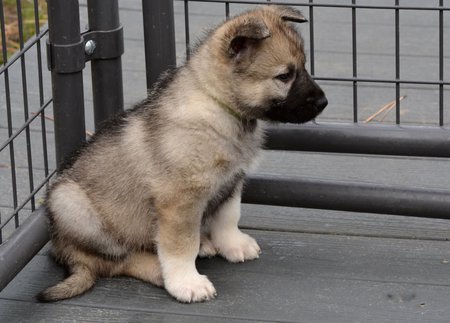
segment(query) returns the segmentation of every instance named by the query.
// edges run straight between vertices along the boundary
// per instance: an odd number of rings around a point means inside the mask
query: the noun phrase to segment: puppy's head
[[[305,57],[303,47],[303,40],[292,24],[292,22],[302,23],[307,21],[300,12],[289,7],[273,6],[265,6],[238,16],[226,22],[213,32],[210,40],[205,43],[205,48],[210,54],[210,58],[206,60],[211,64],[206,71],[210,77],[209,81],[204,81],[205,85],[222,101],[237,109],[242,116],[249,119],[257,118],[266,120],[297,123],[305,122],[315,118],[327,106],[327,100],[324,94],[305,69]]]

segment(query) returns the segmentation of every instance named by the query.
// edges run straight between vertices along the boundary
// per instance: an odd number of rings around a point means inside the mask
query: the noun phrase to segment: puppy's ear
[[[308,21],[299,10],[290,7],[284,6],[270,6],[276,9],[282,20],[300,23],[304,23]]]
[[[270,32],[267,26],[262,19],[254,17],[250,17],[242,21],[237,22],[232,28],[232,32],[229,38],[228,54],[233,58],[237,58],[241,56],[245,53],[256,47],[259,42],[271,36]]]

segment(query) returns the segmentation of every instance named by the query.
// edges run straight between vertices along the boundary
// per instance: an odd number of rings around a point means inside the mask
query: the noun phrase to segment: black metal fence
[[[35,20],[35,34],[25,43],[23,37],[21,1],[17,0],[17,19],[19,27],[20,50],[9,58],[6,52],[7,47],[6,28],[3,1],[0,13],[2,37],[3,59],[4,63],[0,71],[4,75],[5,97],[5,109],[0,112],[6,114],[7,138],[0,147],[2,166],[11,170],[10,180],[12,191],[4,196],[12,198],[12,210],[6,207],[5,216],[1,214],[0,233],[0,290],[4,287],[15,275],[48,240],[48,225],[42,209],[37,209],[36,198],[56,171],[56,167],[65,157],[84,143],[86,139],[82,72],[86,61],[91,61],[95,125],[123,110],[123,100],[121,58],[123,51],[123,34],[119,19],[118,1],[87,1],[89,24],[89,30],[80,34],[79,4],[77,0],[48,0],[48,28],[39,29],[39,9],[38,2],[34,0]],[[27,78],[26,53],[36,48],[36,64],[38,72],[36,84],[39,90],[39,108],[30,114],[29,98],[34,94],[28,86],[31,82]],[[17,172],[22,169],[17,160],[20,153],[15,144],[22,133],[25,133],[25,142],[19,143],[25,148],[28,173],[29,192],[23,197],[19,193]],[[10,72],[16,62],[20,62],[23,101],[19,102],[11,100],[13,92],[12,85],[17,85],[17,81],[11,83]],[[36,166],[32,163],[37,159],[33,153],[36,143],[36,133],[42,137],[42,154],[44,169],[44,175],[39,184],[35,185]],[[51,92],[44,96],[44,87],[50,84],[47,74],[47,84],[44,79],[42,38],[48,33],[48,39],[46,46],[48,68],[51,72]],[[50,166],[47,134],[46,111],[54,124],[54,140],[50,145],[55,151]],[[23,109],[24,123],[18,126],[13,113]],[[20,219],[20,212],[30,215],[22,225]],[[41,120],[40,128],[32,129],[34,120]],[[3,152],[8,153],[9,163],[4,162]],[[6,230],[7,226],[12,223],[13,229]],[[2,190],[7,185],[5,180],[2,184]],[[5,200],[5,206],[11,205]],[[8,233],[4,239],[2,233]]]
[[[3,64],[0,66],[1,84],[3,88],[1,92],[2,101],[0,105],[0,129],[1,133],[0,152],[1,191],[0,218],[0,243],[21,224],[22,219],[35,210],[39,203],[37,194],[43,187],[54,172],[50,170],[48,152],[47,124],[44,114],[48,110],[52,100],[47,90],[49,86],[44,82],[45,70],[42,63],[43,43],[42,39],[48,32],[48,28],[41,25],[45,22],[40,18],[42,7],[37,0],[25,8],[19,0],[13,5],[7,6],[1,1],[0,16],[2,59]],[[29,21],[32,16],[33,21],[32,26],[26,26],[33,29],[33,35],[27,40],[24,23],[24,13]],[[11,28],[16,31],[18,49],[14,54],[10,54],[11,46]]]
[[[351,115],[349,124],[322,122],[318,125],[284,126],[269,129],[268,149],[416,156],[450,157],[449,105],[446,96],[450,82],[446,81],[444,73],[450,51],[445,40],[445,17],[450,11],[447,0],[436,0],[417,5],[418,1],[400,0],[366,1],[361,0],[337,1],[305,0],[300,3],[296,1],[285,1],[281,4],[303,7],[309,18],[309,29],[306,35],[308,47],[310,73],[324,86],[342,85],[350,87]],[[1,111],[7,118],[0,118],[0,130],[6,134],[0,146],[0,167],[6,168],[11,175],[0,187],[12,188],[5,196],[12,201],[12,208],[1,208],[0,245],[0,289],[6,285],[14,276],[48,240],[47,225],[42,209],[37,209],[36,195],[45,185],[54,173],[55,165],[85,141],[84,100],[82,74],[86,61],[91,60],[95,124],[123,110],[121,55],[124,48],[117,0],[103,1],[88,0],[89,32],[80,33],[78,0],[48,0],[49,41],[46,47],[52,82],[52,96],[45,91],[47,74],[42,67],[43,36],[48,32],[36,23],[36,35],[26,42],[22,40],[19,52],[9,58],[5,52],[6,37],[4,12],[0,12],[4,64],[0,69],[4,79],[4,104]],[[243,200],[249,203],[267,204],[417,216],[450,218],[450,191],[393,187],[357,183],[307,180],[299,178],[261,177],[249,177]],[[177,0],[142,0],[146,54],[147,86],[151,86],[161,71],[176,64],[175,25],[183,25],[187,60],[192,39],[190,23],[192,4],[212,3],[223,7],[223,16],[226,17],[251,5],[282,2],[261,1]],[[403,78],[401,52],[401,18],[408,11],[430,12],[436,16],[437,54],[436,73],[431,77]],[[393,21],[392,35],[393,76],[374,77],[361,70],[358,42],[362,40],[358,32],[362,22],[358,20],[362,12],[379,12],[388,12]],[[350,69],[345,72],[328,68],[323,72],[317,35],[321,25],[320,14],[322,10],[337,10],[349,16]],[[436,99],[428,108],[437,110],[437,120],[425,125],[411,125],[404,122],[402,115],[402,88],[409,85],[436,87]],[[385,110],[394,109],[395,116],[391,125],[362,124],[361,93],[365,86],[380,85],[392,87],[394,94],[393,100]],[[30,115],[30,91],[25,54],[33,49],[36,53],[36,58],[38,103],[33,103],[34,114]],[[28,186],[23,198],[19,193],[17,182],[18,171],[23,171],[20,163],[26,161],[24,172],[28,174]],[[35,143],[38,139],[41,143],[42,175],[38,183],[35,179]],[[49,139],[44,111],[54,115],[54,141]],[[183,5],[184,22],[174,21],[173,3]],[[20,104],[12,103],[12,85],[20,85],[22,97]],[[21,82],[11,83],[10,76],[12,69],[20,63]],[[21,134],[24,138],[25,156],[18,156],[17,144]],[[10,223],[15,230],[9,238],[1,240],[1,234]],[[24,117],[24,123],[19,124],[12,119],[18,106]],[[20,227],[20,213],[29,214],[33,215]],[[54,146],[57,155],[51,154]]]

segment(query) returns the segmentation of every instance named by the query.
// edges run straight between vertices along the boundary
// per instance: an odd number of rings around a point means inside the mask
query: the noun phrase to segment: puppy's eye
[[[275,78],[278,80],[279,80],[285,83],[289,82],[292,78],[294,74],[292,71],[289,71],[289,72],[277,75]]]

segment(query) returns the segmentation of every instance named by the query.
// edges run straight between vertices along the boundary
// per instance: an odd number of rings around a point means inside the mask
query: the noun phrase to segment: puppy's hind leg
[[[97,277],[104,276],[110,276],[116,267],[120,267],[121,263],[105,259],[104,256],[114,259],[122,259],[128,252],[126,246],[120,244],[114,234],[106,230],[100,214],[96,211],[84,190],[75,182],[68,180],[61,180],[51,189],[47,202],[48,214],[51,219],[53,231],[52,243],[54,255],[58,261],[68,267],[70,274],[65,280],[47,289],[36,297],[40,300],[46,302],[55,301],[76,296],[83,293],[92,287]]]
[[[70,180],[66,180],[58,183],[50,192],[48,202],[49,215],[52,219],[55,236],[62,241],[55,246],[55,253],[59,254],[63,252],[69,242],[82,247],[86,250],[90,250],[102,255],[107,255],[111,257],[121,258],[128,253],[128,248],[119,242],[113,231],[108,230],[103,216],[98,213],[84,189],[78,184]]]
[[[239,230],[238,225],[240,214],[242,183],[239,183],[232,197],[223,203],[215,214],[211,218],[210,227],[211,239],[213,244],[218,251],[219,254],[231,262],[241,262],[258,258],[260,253],[260,248],[255,239]]]

